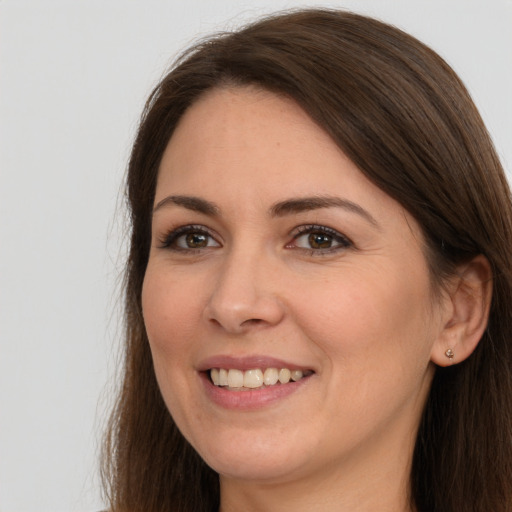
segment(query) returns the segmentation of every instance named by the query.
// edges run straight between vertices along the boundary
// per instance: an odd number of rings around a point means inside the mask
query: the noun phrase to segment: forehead
[[[320,150],[342,154],[329,137],[293,100],[256,87],[230,87],[213,89],[204,94],[188,109],[180,120],[166,150],[163,164],[167,161],[187,160],[187,164],[192,165],[196,162],[210,160],[211,165],[215,164],[218,158],[238,158],[244,167],[240,166],[240,173],[245,167],[258,168],[258,158],[267,160],[268,155],[277,160],[276,166],[281,158],[288,160],[296,155],[305,158],[311,145]]]
[[[370,181],[344,153],[326,132],[292,99],[254,87],[226,87],[211,90],[204,94],[185,112],[167,146],[160,165],[154,205],[171,195],[190,195],[202,198],[219,206],[220,211],[230,215],[234,221],[271,210],[272,205],[294,198],[334,196],[361,206],[384,227],[388,226],[394,237],[397,232],[412,234],[416,242],[423,241],[422,231],[413,217],[396,201]]]
[[[321,128],[291,99],[263,90],[252,87],[233,87],[215,89],[205,94],[188,109],[178,124],[162,158],[159,175],[157,196],[161,194],[163,188],[172,188],[175,193],[187,191],[176,189],[202,186],[205,193],[216,193],[222,190],[237,189],[238,195],[247,190],[266,190],[265,197],[282,194],[286,188],[289,194],[296,195],[326,194],[341,185],[346,193],[356,194],[356,189],[373,190],[384,198],[385,194],[372,184],[344,154],[325,131]]]

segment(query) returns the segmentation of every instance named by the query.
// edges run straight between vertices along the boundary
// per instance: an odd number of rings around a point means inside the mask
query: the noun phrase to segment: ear
[[[468,263],[462,265],[449,285],[447,303],[445,309],[447,317],[443,320],[442,329],[432,348],[431,357],[432,362],[442,367],[459,363],[469,357],[478,344],[487,326],[492,295],[492,271],[488,260],[482,255],[478,255]]]

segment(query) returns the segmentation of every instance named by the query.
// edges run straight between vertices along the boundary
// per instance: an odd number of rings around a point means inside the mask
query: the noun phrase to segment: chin
[[[273,433],[256,436],[246,434],[231,434],[215,436],[216,442],[211,444],[195,447],[199,454],[211,468],[215,470],[221,476],[234,479],[258,481],[285,481],[299,475],[312,459],[308,455],[312,450],[303,444],[291,443],[289,436],[277,436]]]
[[[295,464],[289,460],[282,460],[277,461],[273,458],[267,460],[261,455],[257,458],[253,457],[249,458],[235,457],[230,457],[226,456],[222,458],[217,457],[209,461],[205,458],[205,461],[222,477],[237,480],[268,482],[282,482],[293,479],[294,475],[299,472],[298,470],[304,464]]]

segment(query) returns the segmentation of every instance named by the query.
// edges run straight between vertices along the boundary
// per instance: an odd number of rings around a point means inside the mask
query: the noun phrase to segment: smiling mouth
[[[296,382],[313,374],[313,370],[292,370],[285,368],[281,368],[251,369],[246,371],[235,369],[212,368],[208,372],[211,381],[213,385],[234,391],[240,391],[284,385],[292,382]]]

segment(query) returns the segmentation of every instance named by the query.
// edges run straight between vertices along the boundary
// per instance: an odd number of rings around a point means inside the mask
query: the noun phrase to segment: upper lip
[[[280,368],[286,368],[290,370],[313,370],[307,365],[300,364],[276,358],[263,355],[254,355],[238,357],[226,355],[213,356],[201,361],[197,367],[197,371],[206,371],[213,368],[230,369],[237,369],[245,371],[253,369]]]

